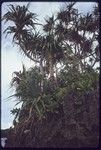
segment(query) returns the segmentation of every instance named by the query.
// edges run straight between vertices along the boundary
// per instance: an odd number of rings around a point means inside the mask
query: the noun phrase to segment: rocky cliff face
[[[59,107],[58,113],[48,113],[46,118],[36,121],[33,115],[28,122],[24,121],[24,120],[20,122],[13,128],[8,129],[4,130],[1,130],[1,137],[6,137],[7,139],[6,147],[97,147],[99,144],[99,94],[96,90],[95,93],[89,93],[91,94],[84,98],[83,96],[82,100],[83,98],[83,104],[79,103],[74,104],[76,103],[73,97],[71,97],[72,104],[67,98],[64,101],[64,105]]]
[[[1,130],[1,138],[6,137],[7,138],[6,142],[5,147],[11,147],[15,146],[14,142],[15,144],[14,139],[14,129],[12,128],[7,129]]]

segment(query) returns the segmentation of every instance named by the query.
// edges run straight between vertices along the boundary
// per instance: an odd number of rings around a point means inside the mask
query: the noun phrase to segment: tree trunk
[[[44,73],[43,62],[43,56],[41,56],[40,65],[40,72],[42,75],[42,77],[44,77]],[[43,93],[43,80],[42,78],[41,85],[41,90]]]
[[[58,81],[57,80],[58,74],[57,69],[57,65],[55,63],[55,67],[56,79],[56,84],[58,87]]]
[[[52,56],[50,54],[49,64],[49,68],[50,78],[53,79],[54,79],[54,65],[52,60]]]

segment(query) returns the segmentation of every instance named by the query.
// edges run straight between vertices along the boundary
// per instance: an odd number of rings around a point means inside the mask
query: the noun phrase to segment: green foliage
[[[36,23],[36,14],[29,11],[27,6],[16,6],[10,5],[10,10],[4,15],[3,20],[8,21],[12,21],[15,26],[11,26],[6,29],[5,32],[14,34],[13,38],[13,42],[19,46],[26,56],[32,60],[35,65],[36,66],[27,70],[23,64],[22,71],[14,72],[14,76],[10,85],[15,87],[15,93],[14,95],[17,99],[17,104],[21,102],[22,104],[21,109],[14,109],[10,112],[15,115],[14,122],[18,117],[19,124],[21,123],[24,129],[27,128],[27,122],[29,127],[32,131],[37,128],[42,133],[47,130],[51,130],[51,136],[54,131],[54,136],[58,132],[66,132],[62,134],[68,138],[73,137],[73,135],[78,136],[85,127],[81,130],[80,122],[85,119],[89,116],[89,120],[94,120],[98,117],[93,118],[93,114],[97,117],[96,113],[98,109],[97,103],[98,97],[98,93],[99,71],[95,70],[94,66],[99,60],[99,46],[98,42],[99,32],[98,26],[99,18],[98,7],[95,7],[91,14],[87,13],[87,15],[79,14],[78,9],[74,8],[75,2],[66,4],[64,8],[58,12],[47,19],[45,19],[45,24]],[[34,26],[41,25],[43,29],[38,32]],[[42,135],[41,142],[44,138],[47,142],[50,137],[46,138],[48,135]],[[44,131],[41,128],[43,123],[45,127]],[[48,126],[48,119],[52,120],[51,121]],[[86,125],[90,122],[84,121]],[[39,140],[40,137],[38,135],[38,143],[40,143]],[[59,126],[61,131],[58,131],[58,126]],[[34,135],[37,136],[37,130]],[[93,109],[93,105],[97,107]],[[39,121],[39,125],[38,127],[37,121]],[[75,127],[75,131],[71,129]],[[58,70],[58,65],[61,67]],[[96,41],[96,47],[94,46]],[[54,130],[53,126],[56,126]],[[87,114],[85,118],[83,117]],[[44,120],[46,121],[44,124]]]
[[[78,113],[82,111],[82,107],[79,107],[83,105],[82,100],[83,100],[82,95],[83,95],[87,92],[94,91],[98,83],[99,79],[99,73],[98,73],[94,70],[93,70],[89,72],[88,70],[83,73],[81,73],[75,68],[69,67],[67,71],[66,72],[66,68],[62,69],[59,75],[58,76],[58,87],[53,88],[55,83],[45,78],[43,84],[44,84],[43,89],[43,93],[41,90],[41,83],[43,79],[43,78],[39,71],[39,68],[35,67],[36,68],[30,68],[27,72],[23,65],[23,71],[19,73],[16,73],[17,77],[19,77],[20,82],[17,82],[16,87],[16,95],[20,102],[23,102],[25,105],[25,110],[26,108],[29,113],[31,109],[32,109],[31,113],[35,115],[39,118],[43,118],[46,117],[47,112],[52,112],[52,113],[56,111],[57,113],[57,108],[64,103],[64,100],[67,96],[67,100],[68,98],[71,92],[72,92],[73,96],[77,97],[76,98],[75,105],[77,108],[78,106],[77,114]],[[12,80],[14,86],[15,80]]]
[[[21,108],[14,108],[10,111],[11,113],[11,114],[15,116],[14,119],[15,120],[19,117],[20,109]]]
[[[99,74],[95,72],[89,72],[91,73],[85,72],[87,73],[82,74],[78,83],[78,86],[80,87],[77,87],[84,91],[93,90],[95,88],[96,84],[97,83],[98,83],[99,78]]]

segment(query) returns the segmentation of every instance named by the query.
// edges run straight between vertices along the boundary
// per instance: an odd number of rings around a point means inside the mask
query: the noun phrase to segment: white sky
[[[12,78],[12,74],[14,71],[18,71],[22,69],[22,61],[28,69],[30,67],[33,65],[33,62],[29,60],[29,59],[22,56],[20,52],[19,54],[19,48],[15,46],[12,45],[12,36],[8,36],[6,39],[5,36],[3,33],[4,30],[8,24],[6,24],[2,23],[2,27],[1,44],[1,107],[2,111],[1,112],[1,128],[3,129],[8,128],[12,125],[13,117],[14,116],[10,115],[10,110],[13,109],[14,105],[17,104],[13,101],[15,100],[5,100],[5,98],[6,98],[12,94],[13,90],[8,88],[10,87],[9,85]],[[56,13],[59,9],[62,4],[62,2],[31,2],[29,10],[37,14],[38,14],[38,18],[40,23],[43,23],[45,17],[47,16],[51,16],[54,12]],[[91,11],[92,7],[97,3],[85,2],[80,2],[76,4],[76,6],[79,10],[80,12],[85,13],[89,11]],[[28,4],[24,2],[6,2],[2,4],[2,15],[6,13],[8,8],[7,5],[12,4],[17,4],[24,5]]]

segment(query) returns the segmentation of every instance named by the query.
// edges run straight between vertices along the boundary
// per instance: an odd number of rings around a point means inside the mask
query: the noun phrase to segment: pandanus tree
[[[41,96],[41,81],[43,77],[42,76],[40,73],[40,72],[39,68],[35,67],[36,68],[31,68],[27,71],[24,65],[23,64],[23,68],[22,71],[18,72],[14,72],[14,76],[11,82],[11,86],[15,87],[16,91],[15,89],[15,94],[9,97],[16,97],[18,102],[17,103],[16,105],[20,103],[22,103],[21,111],[20,109],[18,116],[19,114],[19,118],[18,119],[20,120],[25,117],[25,118],[29,116],[30,116],[30,112],[33,105],[34,108],[34,104],[36,100],[39,96],[40,94]]]
[[[3,32],[7,32],[7,34],[13,34],[13,42],[19,46],[22,52],[24,52],[25,55],[32,60],[37,63],[37,62],[40,63],[41,71],[41,72],[44,72],[43,67],[43,62],[47,61],[46,62],[50,65],[47,65],[49,69],[47,69],[50,74],[50,76],[54,76],[53,65],[53,53],[55,52],[55,56],[56,58],[57,52],[54,51],[59,48],[58,52],[59,58],[62,53],[60,52],[61,46],[60,48],[59,43],[55,38],[53,33],[55,21],[54,22],[54,17],[50,17],[49,20],[46,20],[47,25],[44,25],[44,32],[46,32],[48,33],[44,36],[43,36],[35,30],[35,25],[41,25],[43,24],[36,23],[37,17],[36,19],[37,15],[35,13],[31,13],[28,9],[28,6],[30,5],[24,6],[16,6],[10,5],[9,7],[9,11],[3,16],[3,20],[5,20],[5,22],[11,21],[14,25],[15,26],[10,26]],[[45,73],[41,73],[43,74]]]
[[[10,112],[16,116],[14,120],[18,119],[18,126],[19,133],[23,134],[24,129],[28,127],[34,134],[34,123],[39,122],[39,128],[35,127],[37,133],[37,129],[42,131],[40,127],[40,117],[43,123],[47,129],[51,127],[47,127],[47,120],[51,120],[50,118],[59,118],[62,126],[62,122],[68,123],[68,122],[73,126],[80,123],[77,119],[76,114],[77,116],[79,111],[82,115],[85,110],[85,107],[83,103],[86,103],[90,99],[85,97],[97,89],[99,72],[98,74],[93,68],[96,62],[99,61],[99,49],[98,38],[99,32],[98,28],[99,18],[99,14],[98,7],[95,7],[92,13],[84,15],[79,14],[78,10],[74,7],[76,3],[66,3],[64,8],[58,12],[56,16],[54,15],[45,19],[45,24],[36,23],[36,14],[32,13],[28,10],[28,6],[16,6],[10,5],[10,10],[4,15],[3,19],[7,21],[13,21],[14,25],[7,28],[5,32],[13,34],[13,42],[19,46],[26,56],[35,62],[40,64],[38,67],[31,68],[27,71],[24,65],[22,71],[14,72],[14,76],[10,85],[15,87],[15,93],[14,95],[17,99],[18,103],[22,102],[22,106],[20,110],[14,109]],[[57,82],[59,84],[54,84],[54,79],[56,79],[54,76],[55,68],[59,63],[64,64],[60,68],[60,72],[58,72],[57,77]],[[41,25],[44,29],[38,33],[34,25]],[[65,132],[64,128],[63,130],[68,138],[67,127]],[[88,62],[87,58],[90,58],[89,66],[87,66]],[[56,134],[56,128],[52,131]],[[49,126],[52,125],[50,121]],[[60,114],[62,117],[62,121],[61,120]],[[51,78],[47,78],[48,75]],[[87,111],[89,110],[87,105]],[[59,124],[57,120],[57,125]],[[46,121],[44,124],[44,120]],[[21,122],[22,126],[20,126]],[[82,119],[82,117],[79,118]]]
[[[59,63],[62,58],[63,62],[68,61],[68,64],[69,63],[74,66],[77,64],[78,69],[85,70],[86,65],[88,60],[87,61],[88,56],[92,65],[92,68],[98,60],[99,62],[99,48],[98,43],[94,44],[98,39],[98,35],[99,12],[97,7],[95,7],[94,11],[90,14],[85,15],[79,14],[77,9],[74,8],[75,3],[69,3],[59,12],[58,12],[56,18],[55,15],[54,15],[48,19],[45,19],[46,23],[43,25],[39,23],[36,23],[36,16],[38,16],[34,13],[31,13],[28,9],[28,4],[25,8],[25,6],[16,6],[10,5],[10,10],[3,16],[3,20],[8,21],[12,21],[14,24],[14,26],[10,26],[4,31],[6,32],[7,30],[7,34],[11,33],[15,34],[13,36],[13,42],[14,42],[19,45],[21,49],[27,57],[28,57],[35,62],[36,62],[40,63],[41,73],[42,71],[44,75],[44,67],[48,68],[47,72],[51,77],[54,76],[54,67],[58,61]],[[35,30],[35,25],[42,25],[43,27],[43,35]],[[73,65],[73,61],[75,64]]]
[[[55,33],[56,22],[57,20],[53,14],[52,17],[47,18],[49,19],[45,19],[46,23],[43,27],[45,39],[44,50],[44,54],[46,62],[46,66],[48,69],[49,75],[50,73],[50,78],[54,78],[54,69],[57,63],[62,61],[64,57],[64,49],[61,44],[61,41]]]
[[[87,58],[91,58],[90,61],[92,58],[92,67],[94,67],[95,63],[100,60],[96,59],[96,54],[99,46],[98,41],[96,38],[98,36],[99,28],[99,15],[98,6],[95,7],[93,12],[92,13],[88,13],[85,15],[79,14],[77,9],[73,8],[75,3],[71,3],[67,5],[57,14],[57,17],[59,21],[58,25],[57,23],[56,34],[57,34],[61,37],[65,45],[67,45],[68,49],[70,47],[71,52],[71,56],[70,53],[68,58],[67,56],[68,63],[73,61],[76,65],[76,63],[79,64],[80,67],[77,69],[85,70],[86,65],[88,62]],[[96,40],[96,44],[95,43]],[[94,46],[96,45],[96,47]]]
[[[77,65],[77,70],[81,70],[84,71],[86,67],[87,59],[89,57],[93,67],[98,60],[99,62],[99,46],[97,42],[95,48],[93,43],[98,41],[98,36],[99,32],[98,28],[99,16],[99,12],[97,7],[95,7],[94,11],[90,14],[85,15],[79,14],[77,9],[74,8],[75,3],[69,3],[71,4],[66,4],[66,5],[61,11],[57,13],[57,16],[53,15],[47,19],[44,20],[47,22],[43,25],[38,23],[36,23],[36,16],[38,16],[34,13],[31,13],[28,9],[28,4],[25,8],[25,6],[16,6],[10,5],[9,7],[9,11],[3,16],[3,20],[8,21],[14,22],[14,26],[10,26],[4,31],[8,33],[6,34],[12,33],[13,35],[13,42],[14,42],[19,45],[21,49],[27,57],[34,61],[35,62],[39,62],[40,64],[40,72],[41,72],[43,76],[48,75],[53,78],[54,76],[54,68],[58,62],[62,62],[68,64],[68,66],[71,66],[76,67]],[[42,25],[43,27],[43,34],[39,33],[35,30],[35,25]],[[42,88],[43,86],[43,79],[42,81]],[[89,34],[90,36],[87,35]],[[43,92],[43,87],[42,90]]]
[[[35,13],[32,13],[28,10],[29,4],[26,6],[22,6],[16,5],[18,6],[9,5],[9,11],[4,15],[2,19],[6,21],[5,22],[11,21],[14,25],[7,27],[7,29],[3,32],[7,32],[7,34],[13,34],[13,42],[19,46],[21,50],[25,55],[26,56],[30,59],[35,63],[39,63],[41,61],[40,56],[40,51],[42,55],[41,49],[42,37],[41,39],[40,34],[35,31],[35,25],[42,25],[37,23],[36,24],[37,16]],[[42,72],[42,69],[41,70]]]
[[[78,13],[78,10],[74,8],[75,4],[76,3],[69,3],[71,4],[66,4],[66,6],[55,15],[53,15],[47,19],[45,19],[46,23],[42,25],[36,22],[37,18],[36,19],[37,15],[35,13],[31,13],[28,9],[28,5],[26,6],[15,6],[11,5],[9,6],[9,10],[3,17],[3,21],[4,19],[7,23],[9,21],[13,22],[14,26],[10,26],[4,31],[8,34],[12,33],[13,35],[13,42],[17,44],[21,49],[27,57],[36,62],[40,63],[39,68],[40,66],[40,72],[43,78],[40,79],[40,83],[38,80],[37,85],[34,81],[34,75],[32,75],[23,68],[23,73],[19,72],[15,72],[16,77],[13,78],[13,85],[16,83],[17,96],[24,102],[25,101],[30,102],[29,98],[30,100],[31,98],[31,103],[32,105],[33,97],[36,97],[35,92],[39,94],[40,92],[44,92],[43,88],[44,86],[44,82],[43,77],[45,80],[46,79],[45,74],[50,76],[53,80],[54,79],[54,75],[55,67],[58,63],[63,62],[63,64],[68,64],[68,68],[72,66],[78,70],[79,71],[80,69],[85,72],[86,67],[85,63],[87,63],[87,58],[91,56],[93,62],[92,67],[93,67],[96,61],[100,61],[96,59],[96,55],[98,59],[99,53],[99,47],[97,42],[96,47],[94,47],[94,41],[95,43],[98,39],[98,35],[99,33],[98,28],[99,16],[98,9],[96,6],[92,14],[83,15]],[[42,32],[37,32],[35,27],[37,26],[35,25],[40,25],[44,28]],[[33,69],[34,74],[38,76],[34,70]],[[32,88],[35,84],[34,90],[33,92]],[[30,76],[31,75],[33,79],[32,81]],[[87,35],[89,34],[90,36]],[[21,87],[23,86],[24,88]]]
[[[7,27],[7,29],[3,32],[7,32],[7,34],[13,34],[13,42],[18,45],[19,45],[19,46],[24,54],[29,58],[34,61],[37,62],[37,60],[33,58],[35,57],[32,53],[28,52],[32,50],[31,47],[26,46],[29,41],[30,43],[28,45],[32,45],[32,41],[33,34],[32,29],[33,31],[35,30],[35,26],[37,23],[36,24],[37,16],[35,13],[32,13],[28,10],[29,4],[26,6],[22,6],[16,5],[18,6],[10,5],[9,6],[9,11],[3,16],[2,20],[6,20],[4,21],[7,22],[9,21],[13,23],[14,25]],[[26,43],[26,40],[28,42]],[[36,33],[35,36],[36,38]]]

